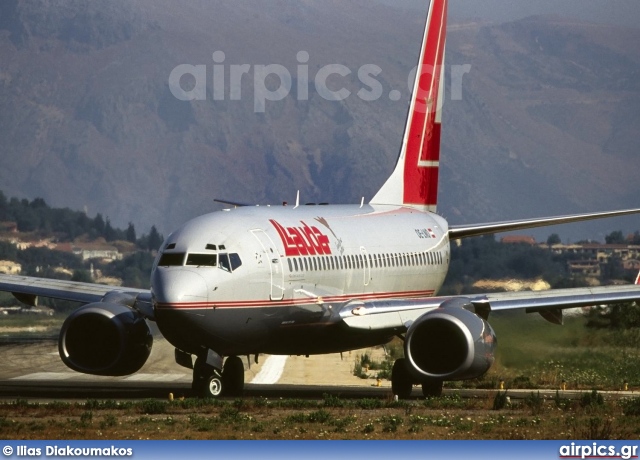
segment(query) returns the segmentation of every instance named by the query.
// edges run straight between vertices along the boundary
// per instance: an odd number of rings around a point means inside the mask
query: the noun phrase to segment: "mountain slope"
[[[395,165],[408,98],[407,75],[417,59],[422,17],[366,1],[280,0],[276,2],[200,0],[179,4],[165,0],[58,2],[39,0],[10,0],[0,5],[0,135],[2,139],[0,181],[7,195],[43,196],[50,204],[104,213],[119,227],[131,220],[142,230],[154,223],[165,234],[190,217],[215,209],[214,197],[261,203],[292,201],[298,189],[304,201],[355,202],[372,196]],[[445,102],[440,212],[456,223],[637,206],[639,162],[640,87],[637,79],[640,59],[637,30],[575,23],[551,17],[538,17],[501,25],[462,24],[450,26],[446,65],[471,64],[471,71],[463,76],[462,99]],[[292,76],[292,93],[280,102],[267,101],[265,113],[255,113],[254,71],[256,65],[282,64]],[[206,65],[207,100],[179,101],[169,91],[169,75],[179,64]],[[324,65],[345,65],[352,73],[347,76],[332,75],[326,80],[330,90],[348,89],[352,95],[341,101],[327,101],[315,90],[314,77]],[[358,68],[369,63],[380,67],[381,97],[369,103],[356,94],[371,89],[358,78]],[[225,100],[213,100],[213,52],[224,51]],[[300,51],[308,52],[309,100],[297,100],[301,63],[295,58]],[[249,63],[251,72],[231,88],[230,67]],[[401,101],[390,100],[390,90],[401,91]],[[280,82],[272,76],[266,86],[273,90]]]

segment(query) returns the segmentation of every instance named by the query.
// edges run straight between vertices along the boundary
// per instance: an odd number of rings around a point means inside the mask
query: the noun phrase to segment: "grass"
[[[501,381],[505,389],[560,389],[564,384],[567,389],[584,389],[617,390],[623,389],[626,383],[629,388],[640,388],[640,348],[636,346],[635,338],[639,330],[617,331],[590,329],[585,327],[586,319],[580,316],[566,318],[563,327],[548,323],[538,315],[518,312],[492,315],[490,321],[498,338],[495,364],[482,378],[461,382],[444,382],[447,388],[473,388],[500,389]],[[358,355],[354,367],[354,374],[366,378],[390,378],[390,374],[381,374],[377,369],[390,369],[396,357],[402,355],[402,342],[395,340],[385,347],[388,351],[385,360],[375,361],[367,354]]]
[[[537,315],[515,314],[494,315],[490,320],[498,338],[498,344],[495,364],[482,378],[462,383],[451,382],[450,386],[462,385],[466,387],[490,388],[499,389],[501,380],[506,388],[524,388],[528,389],[549,388],[561,388],[564,381],[567,389],[595,389],[621,390],[626,382],[630,388],[640,387],[640,349],[634,346],[610,346],[616,336],[620,344],[620,333],[615,331],[589,329],[585,327],[586,320],[582,317],[566,317],[564,326],[558,326],[548,323]]]
[[[19,338],[48,338],[57,337],[63,322],[66,318],[67,314],[55,314],[52,316],[47,316],[36,314],[31,314],[22,313],[18,314],[0,315],[0,339],[9,340]]]
[[[546,400],[534,391],[527,399],[510,403],[499,409],[493,409],[494,397],[466,400],[455,395],[442,399],[440,404],[435,399],[404,401],[399,404],[390,399],[363,405],[361,400],[333,398],[333,404],[327,407],[325,398],[308,402],[304,407],[282,400],[260,398],[231,401],[219,401],[209,404],[193,404],[182,401],[143,401],[120,404],[113,401],[57,404],[36,404],[21,400],[0,404],[0,438],[10,439],[526,439],[637,439],[640,435],[640,398],[625,400],[605,400],[596,392],[586,393],[582,400],[573,400],[559,407],[557,398]]]
[[[490,320],[499,341],[495,364],[483,378],[462,382],[446,382],[447,388],[487,388],[496,390],[484,398],[465,399],[454,393],[441,398],[422,400],[398,401],[388,398],[347,399],[327,394],[321,400],[250,398],[233,400],[179,399],[174,401],[154,400],[135,401],[91,400],[81,403],[57,402],[36,405],[23,399],[0,404],[0,438],[13,439],[454,439],[640,439],[640,397],[617,401],[604,399],[599,390],[619,390],[627,383],[630,389],[640,389],[640,349],[624,339],[625,335],[610,331],[586,329],[584,317],[567,318],[563,327],[548,324],[537,315],[508,314],[492,316]],[[402,351],[401,342],[396,340],[386,347],[388,359],[378,363],[363,354],[355,363],[369,369],[369,377],[383,371]],[[547,400],[536,389],[559,389],[563,384],[569,389],[591,390],[578,399],[567,399],[560,390]],[[523,400],[509,400],[505,391],[499,391],[501,381],[504,389],[523,388],[531,390]],[[17,316],[0,319],[0,324],[31,325],[34,318]],[[35,318],[39,322],[48,322],[47,318]]]

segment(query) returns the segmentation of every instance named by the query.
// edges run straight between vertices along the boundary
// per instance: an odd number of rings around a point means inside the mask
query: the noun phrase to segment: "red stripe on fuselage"
[[[155,308],[162,309],[201,309],[224,308],[245,308],[268,307],[276,307],[302,305],[323,303],[340,302],[346,302],[352,300],[380,300],[394,298],[411,298],[428,297],[433,296],[434,290],[424,290],[422,291],[412,291],[400,292],[378,293],[355,295],[323,296],[316,298],[305,298],[276,301],[260,300],[226,301],[214,302],[196,302],[174,303],[157,303]]]

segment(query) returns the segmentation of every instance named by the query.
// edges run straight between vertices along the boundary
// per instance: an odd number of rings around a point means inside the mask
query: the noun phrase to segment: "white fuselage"
[[[192,220],[170,235],[162,246],[152,273],[152,291],[160,329],[177,347],[190,352],[199,347],[222,349],[228,354],[275,352],[283,342],[290,348],[299,337],[308,338],[304,328],[331,325],[339,308],[349,301],[432,296],[440,289],[447,272],[450,256],[447,221],[435,214],[399,206],[307,205],[295,207],[284,206],[244,207],[205,215]],[[315,353],[326,348],[304,344],[290,352]],[[339,344],[334,339],[327,349],[335,350],[357,347],[354,343]]]

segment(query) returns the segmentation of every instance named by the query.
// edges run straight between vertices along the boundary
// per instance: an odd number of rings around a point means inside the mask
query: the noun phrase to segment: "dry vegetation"
[[[146,400],[138,402],[88,401],[84,403],[62,403],[36,404],[20,400],[0,405],[0,438],[9,439],[302,439],[628,439],[640,438],[640,398],[607,402],[596,391],[586,394],[579,400],[567,400],[558,395],[547,401],[534,392],[524,400],[508,403],[503,393],[497,392],[484,399],[463,399],[456,395],[436,399],[403,401],[376,399],[345,399],[327,395],[321,400],[277,399],[209,400],[189,399],[172,401]]]
[[[391,396],[377,399],[347,399],[332,393],[319,400],[247,398],[236,400],[207,400],[191,398],[173,400],[116,401],[56,402],[39,404],[22,400],[0,403],[0,438],[11,439],[449,439],[640,439],[640,396],[629,399],[603,399],[601,390],[620,390],[626,382],[631,390],[640,388],[640,357],[637,328],[625,331],[593,330],[585,327],[585,318],[568,318],[565,327],[555,327],[532,315],[496,315],[492,322],[501,341],[496,364],[483,378],[465,382],[447,382],[447,397],[424,400],[394,401]],[[562,391],[545,400],[534,388],[556,390],[564,380],[568,389],[598,390],[583,394],[581,399],[568,400]],[[525,399],[508,401],[505,393],[498,390],[501,380],[507,389],[522,388],[533,389]],[[457,389],[470,387],[490,389],[485,397],[468,399],[457,395]],[[393,342],[386,350],[390,356],[402,352]],[[369,379],[386,369],[371,370],[371,362],[367,362]],[[354,365],[362,367],[363,357],[359,355]]]

